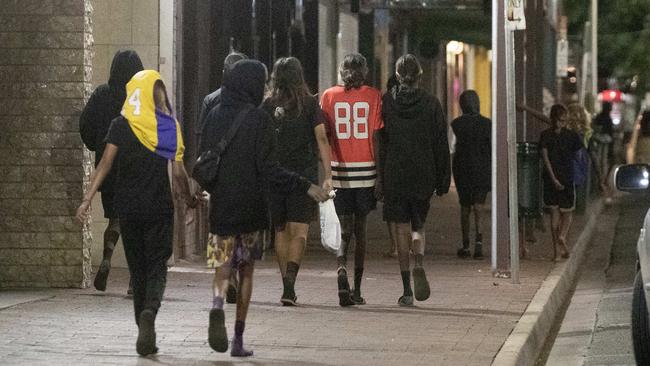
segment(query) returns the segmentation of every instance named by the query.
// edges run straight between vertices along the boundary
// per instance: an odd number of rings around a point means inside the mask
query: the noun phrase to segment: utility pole
[[[496,275],[500,275],[500,269],[504,268],[503,263],[507,258],[503,249],[509,251],[510,273],[513,283],[519,283],[519,238],[517,174],[516,117],[515,78],[515,52],[514,31],[520,29],[525,29],[524,0],[493,0],[493,55],[492,66],[493,82],[492,86],[493,94],[493,114],[494,118],[493,127],[493,174],[492,183],[493,187],[492,236],[492,250],[493,270]],[[497,164],[497,160],[502,162],[507,160],[507,166]],[[506,88],[497,88],[498,85],[504,85],[504,80]],[[509,242],[509,246],[504,246],[504,242]]]
[[[507,120],[508,161],[509,223],[510,254],[511,274],[513,283],[519,284],[519,237],[518,192],[517,173],[518,175],[517,162],[516,93],[515,72],[515,31],[521,29],[525,29],[524,0],[508,0],[508,5],[505,16],[506,20],[506,70]]]
[[[591,72],[593,107],[593,112],[597,111],[598,81],[598,48],[597,43],[598,35],[597,37],[598,21],[598,0],[591,0],[591,27],[592,25],[591,34],[591,55],[592,59],[591,66]]]
[[[507,97],[505,88],[499,86],[506,85],[506,69],[505,65],[506,53],[505,36],[506,30],[505,24],[506,18],[506,0],[492,0],[492,98],[492,213],[491,254],[492,264],[491,268],[494,275],[501,277],[508,277],[509,259],[509,248],[508,244],[509,238],[508,205],[508,165],[504,163],[508,161],[507,134]]]

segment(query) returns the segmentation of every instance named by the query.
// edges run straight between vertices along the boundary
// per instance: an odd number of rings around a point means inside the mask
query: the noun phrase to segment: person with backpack
[[[447,123],[439,100],[417,86],[422,74],[422,69],[415,55],[408,54],[399,58],[396,63],[396,74],[399,84],[388,91],[383,97],[382,106],[385,136],[385,161],[380,164],[383,168],[383,191],[384,199],[383,216],[388,225],[391,236],[398,250],[398,257],[404,293],[398,299],[399,306],[413,306],[413,295],[419,301],[424,301],[430,297],[430,288],[423,266],[424,251],[426,243],[424,227],[433,194],[440,196],[448,192],[450,184],[450,172],[449,149],[447,134]],[[415,263],[412,271],[415,291],[410,287],[411,270],[409,260],[411,250],[415,256]]]
[[[153,70],[144,70],[135,74],[126,86],[126,98],[122,108],[121,116],[113,120],[107,134],[104,154],[91,179],[91,184],[75,214],[81,222],[85,222],[92,198],[115,164],[119,166],[115,183],[115,205],[120,221],[126,258],[133,281],[133,298],[135,321],[138,326],[137,353],[143,356],[157,353],[155,321],[165,291],[167,272],[167,262],[172,253],[174,206],[172,195],[176,194],[190,207],[195,207],[198,202],[197,195],[190,195],[188,178],[183,163],[184,146],[180,123],[175,119],[164,84],[158,72]]]
[[[491,121],[480,114],[480,103],[478,95],[474,90],[466,90],[459,96],[459,103],[463,114],[452,121],[451,126],[456,138],[455,152],[453,158],[453,174],[461,208],[462,247],[456,252],[459,258],[470,258],[470,242],[469,238],[470,224],[470,215],[473,210],[475,234],[473,258],[478,259],[483,258],[482,247],[481,218],[481,207],[485,202],[487,194],[491,189],[491,172],[492,168],[491,153],[491,143],[492,125]]]
[[[221,101],[221,88],[219,88],[204,97],[197,122],[196,132],[197,140],[200,142],[209,112],[217,106],[218,106]],[[237,273],[233,270],[231,276],[226,294],[226,302],[232,304],[236,303],[238,283]],[[222,75],[225,76],[230,68],[238,61],[243,60],[248,58],[245,54],[237,52],[231,52],[224,60]]]
[[[264,103],[264,108],[272,118],[273,127],[276,132],[277,144],[276,155],[281,166],[307,179],[314,184],[318,184],[318,162],[320,157],[324,175],[322,187],[329,193],[332,189],[332,176],[330,162],[330,148],[325,126],[325,118],[317,100],[310,93],[304,79],[302,67],[299,60],[293,57],[284,57],[277,60],[274,64],[268,96]],[[318,204],[302,191],[285,194],[270,192],[270,206],[272,222],[275,230],[275,250],[283,281],[283,293],[280,301],[285,306],[295,306],[297,298],[294,286],[306,245],[309,224],[318,217]]]
[[[111,121],[119,116],[126,97],[126,85],[132,76],[143,69],[143,65],[137,53],[132,50],[120,50],[115,53],[111,66],[108,83],[98,86],[91,95],[81,114],[79,124],[82,141],[89,150],[95,152],[95,167],[96,169],[103,156],[106,145],[105,139],[108,132]],[[107,281],[111,266],[111,259],[120,235],[120,225],[114,202],[115,198],[115,183],[118,172],[114,168],[108,174],[99,188],[105,218],[109,220],[103,236],[103,251],[102,260],[94,280],[94,287],[99,291],[106,291]],[[132,285],[130,280],[128,294],[132,293]]]
[[[230,355],[236,357],[253,356],[253,351],[244,348],[243,335],[252,291],[254,262],[261,257],[263,245],[261,232],[268,228],[268,209],[267,202],[269,191],[287,194],[306,194],[316,201],[324,201],[330,198],[327,192],[299,175],[281,168],[276,160],[273,124],[269,115],[258,106],[262,105],[267,74],[266,67],[257,60],[242,60],[235,63],[225,76],[221,91],[221,103],[209,112],[199,148],[199,154],[214,150],[225,141],[226,135],[231,137],[221,154],[215,181],[207,189],[210,194],[210,232],[216,235],[216,241],[210,249],[209,264],[216,268],[213,284],[213,300],[209,318],[208,341],[211,348],[218,352],[226,352],[228,348],[228,338],[225,326],[225,315],[223,309],[224,298],[232,270],[239,272],[239,283],[235,328]]]
[[[333,186],[337,189],[334,203],[341,222],[342,240],[337,256],[337,274],[339,306],[361,305],[366,303],[361,294],[361,290],[367,242],[366,229],[367,215],[375,209],[378,196],[381,192],[381,183],[378,179],[380,167],[376,164],[379,148],[378,131],[384,127],[381,112],[381,92],[377,89],[364,85],[368,70],[365,57],[360,54],[354,53],[345,56],[339,68],[339,72],[343,85],[334,86],[323,92],[321,99],[321,107],[327,119],[332,155],[331,161],[333,181]],[[347,251],[353,237],[355,242],[354,290],[350,289],[347,272]]]
[[[551,107],[550,116],[551,127],[541,133],[539,144],[542,153],[543,169],[543,186],[544,204],[551,209],[551,229],[554,253],[554,260],[559,259],[558,254],[563,258],[569,258],[569,251],[566,241],[572,220],[572,214],[575,207],[575,180],[573,164],[576,152],[585,147],[579,135],[566,127],[568,120],[568,112],[566,107],[560,104],[556,104]]]

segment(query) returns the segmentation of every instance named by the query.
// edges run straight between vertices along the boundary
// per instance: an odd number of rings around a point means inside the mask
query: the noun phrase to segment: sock
[[[240,320],[236,320],[235,325],[235,337],[240,339],[242,338],[245,327],[245,322]]]
[[[482,235],[483,234],[479,233],[477,235],[476,233],[476,237],[475,241],[477,242],[481,242],[482,244]]]
[[[401,271],[401,275],[404,289],[404,295],[407,296],[412,296],[412,290],[410,284],[410,271],[406,270],[408,271]]]
[[[118,231],[110,229],[110,225],[104,232],[104,243],[103,256],[103,260],[107,260],[110,262],[117,242],[119,238],[120,234]]]
[[[286,274],[287,282],[292,286],[294,285],[296,280],[297,274],[299,270],[299,264],[295,262],[288,262],[287,265]]]
[[[339,267],[346,267],[347,260],[346,256],[338,256],[337,259],[337,263]]]
[[[222,297],[218,296],[214,296],[213,299],[213,309],[223,309],[223,305],[224,301]]]
[[[363,275],[364,268],[355,268],[354,277],[354,290],[356,295],[360,295],[360,288]]]
[[[418,267],[422,267],[423,265],[423,255],[421,254],[416,254],[415,257],[415,266]]]

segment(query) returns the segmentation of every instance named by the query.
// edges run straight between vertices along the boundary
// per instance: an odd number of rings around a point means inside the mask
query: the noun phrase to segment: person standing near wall
[[[399,84],[384,94],[382,106],[385,129],[385,162],[380,164],[383,168],[383,188],[384,200],[383,215],[397,249],[403,286],[403,294],[398,300],[399,306],[413,306],[413,294],[418,301],[424,301],[430,297],[430,289],[423,266],[424,251],[426,242],[424,230],[424,226],[433,194],[441,196],[449,191],[450,178],[449,148],[447,134],[447,125],[440,102],[434,97],[417,87],[422,73],[421,67],[415,55],[408,54],[399,58],[396,64],[396,74]],[[411,250],[415,256],[415,265],[413,269],[414,294],[410,282],[411,273],[409,259]]]
[[[183,162],[184,147],[180,124],[174,117],[164,84],[158,72],[153,70],[143,70],[134,75],[128,83],[121,116],[113,120],[106,138],[106,149],[97,169],[93,175],[90,187],[77,211],[77,217],[81,222],[86,221],[91,200],[111,169],[116,159],[119,167],[116,180],[115,205],[120,218],[125,252],[133,282],[133,296],[135,319],[139,329],[136,350],[140,355],[145,356],[157,352],[155,326],[155,318],[160,307],[166,284],[167,262],[172,253],[174,207],[172,193],[179,195],[189,207],[195,207],[198,202],[197,196],[189,194],[189,183]]]
[[[339,302],[340,306],[360,305],[365,304],[365,300],[361,295],[361,285],[363,274],[367,241],[366,234],[366,220],[369,213],[376,208],[377,194],[381,193],[381,183],[378,172],[381,168],[375,163],[378,156],[379,143],[377,132],[383,128],[381,113],[381,92],[374,88],[364,85],[368,71],[366,60],[361,54],[353,53],[345,56],[338,70],[344,84],[331,87],[324,92],[321,98],[321,107],[327,117],[332,155],[333,186],[337,189],[335,200],[336,211],[341,221],[342,243],[337,255],[338,270],[337,268]],[[354,289],[350,290],[347,272],[347,250],[354,236],[355,242],[355,256]]]
[[[573,161],[576,152],[582,148],[583,144],[580,137],[577,133],[566,128],[568,114],[566,107],[560,104],[552,105],[550,116],[551,127],[541,133],[539,142],[544,166],[543,173],[543,180],[544,204],[551,209],[551,226],[554,255],[554,260],[558,260],[558,253],[563,258],[569,258],[569,251],[566,241],[572,220],[572,216],[575,205],[575,190],[573,170]]]
[[[264,109],[271,115],[278,142],[276,154],[281,167],[300,175],[314,184],[318,184],[318,162],[320,158],[324,174],[323,189],[329,193],[332,189],[332,179],[330,157],[331,153],[325,126],[325,118],[317,100],[310,93],[304,79],[302,66],[297,58],[288,57],[277,59],[272,72],[269,96],[264,103]],[[285,306],[295,306],[297,299],[294,286],[306,245],[309,224],[318,217],[318,204],[302,191],[289,194],[270,193],[270,206],[273,225],[275,229],[275,250],[283,281],[283,293],[280,301]]]
[[[459,102],[463,115],[452,121],[451,126],[456,138],[456,146],[453,158],[453,169],[454,179],[458,194],[461,211],[462,246],[456,254],[461,258],[470,257],[470,217],[473,210],[475,231],[474,242],[474,259],[483,259],[482,248],[481,217],[481,208],[485,201],[487,194],[491,189],[491,120],[480,115],[480,103],[478,95],[474,90],[466,90],[459,96]]]
[[[95,169],[102,158],[106,145],[105,139],[108,132],[111,121],[119,116],[126,97],[126,85],[132,76],[143,69],[143,65],[137,53],[132,50],[119,50],[114,56],[111,66],[108,84],[102,84],[95,89],[88,101],[81,114],[79,123],[82,140],[88,149],[95,152]],[[99,291],[105,291],[108,277],[111,266],[111,259],[120,235],[120,225],[114,202],[115,196],[115,183],[117,175],[117,170],[113,169],[108,174],[103,183],[99,188],[105,218],[109,220],[103,236],[103,254],[101,263],[94,280],[94,287]],[[128,293],[132,293],[132,285],[130,280]]]
[[[223,309],[224,298],[232,269],[238,271],[240,280],[237,295],[237,306],[234,336],[230,354],[235,357],[253,356],[253,351],[244,348],[243,337],[253,283],[254,262],[261,257],[263,247],[261,231],[267,229],[269,220],[267,202],[269,190],[290,194],[295,191],[308,194],[315,201],[326,201],[329,197],[328,193],[297,174],[286,171],[280,167],[274,155],[275,144],[270,116],[259,107],[262,103],[267,75],[266,67],[257,60],[241,60],[234,64],[225,76],[221,94],[221,103],[208,114],[206,126],[199,148],[199,155],[216,147],[229,130],[233,123],[241,123],[239,128],[221,156],[218,173],[214,185],[210,190],[210,232],[216,235],[216,242],[209,249],[209,264],[216,269],[213,284],[213,298],[208,330],[208,343],[216,352],[226,352],[228,348],[228,338],[225,326],[225,315]]]

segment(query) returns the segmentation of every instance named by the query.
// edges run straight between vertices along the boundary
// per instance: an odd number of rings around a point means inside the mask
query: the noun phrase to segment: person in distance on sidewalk
[[[582,148],[583,144],[582,140],[577,133],[566,128],[568,117],[568,111],[564,105],[557,104],[552,106],[550,113],[551,127],[542,132],[539,142],[544,166],[543,173],[543,183],[544,203],[551,211],[551,227],[554,255],[554,260],[559,260],[558,254],[563,258],[569,258],[569,251],[566,241],[569,231],[575,206],[575,191],[573,167],[573,160],[576,152]]]
[[[417,87],[423,70],[414,55],[408,54],[399,58],[396,64],[396,74],[399,84],[388,91],[383,97],[382,107],[385,126],[385,161],[379,164],[383,169],[383,189],[384,201],[383,216],[388,225],[394,245],[398,250],[398,256],[403,284],[403,294],[398,301],[399,306],[412,306],[414,294],[417,301],[425,301],[430,295],[430,289],[423,266],[423,261],[425,246],[424,224],[430,207],[430,201],[434,193],[440,196],[448,192],[450,181],[450,173],[449,148],[447,136],[447,123],[438,99]],[[415,254],[415,264],[413,274],[415,292],[411,289],[410,250]]]
[[[470,257],[469,245],[470,215],[473,210],[475,233],[474,259],[483,259],[482,248],[481,219],[481,207],[485,202],[487,194],[491,189],[491,121],[480,115],[480,103],[478,95],[474,90],[466,90],[459,96],[459,102],[463,115],[452,121],[451,126],[456,138],[455,152],[453,158],[453,173],[461,208],[462,247],[458,250],[457,255],[461,258]]]

